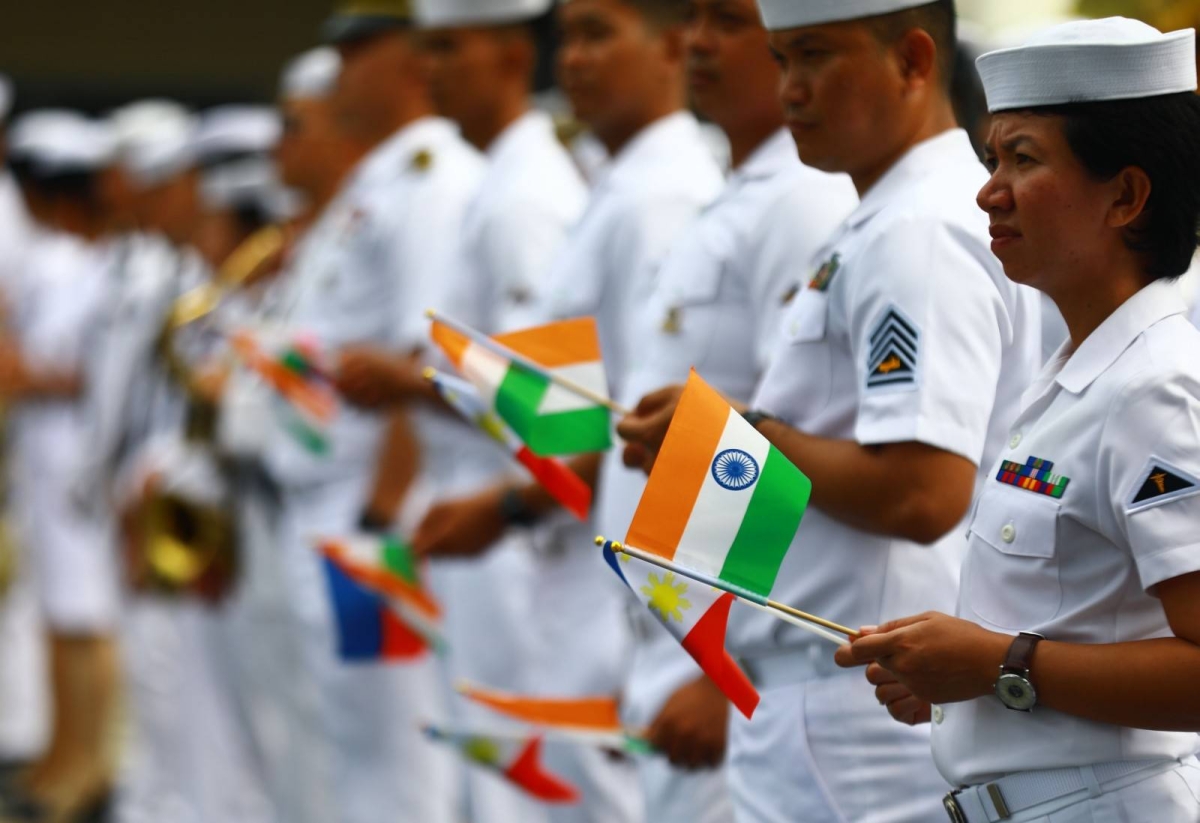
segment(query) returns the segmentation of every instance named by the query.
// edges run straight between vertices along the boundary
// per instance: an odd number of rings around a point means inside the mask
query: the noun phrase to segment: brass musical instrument
[[[219,506],[202,504],[160,487],[143,500],[136,523],[142,534],[134,543],[140,549],[149,587],[161,592],[178,595],[188,593],[214,600],[229,589],[237,573],[237,536],[232,513]],[[159,337],[158,350],[169,375],[186,393],[188,402],[187,437],[190,445],[212,451],[215,434],[216,409],[200,387],[200,379],[193,365],[178,351],[178,338],[184,330],[210,319],[228,296],[276,268],[287,241],[284,229],[271,225],[250,236],[225,261],[213,280],[178,297]]]

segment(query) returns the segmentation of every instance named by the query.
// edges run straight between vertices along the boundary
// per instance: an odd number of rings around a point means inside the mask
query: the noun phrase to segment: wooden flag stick
[[[749,590],[719,579],[676,565],[662,557],[600,537],[596,541],[597,545],[610,547],[613,551],[631,556],[643,561],[731,594],[754,605],[828,629],[851,638],[859,637],[860,633],[852,629],[769,599]]]
[[[497,342],[493,339],[463,324],[430,309],[425,312],[426,317],[445,326],[466,337],[475,343],[499,355],[509,359],[526,369],[581,397],[606,408],[615,414],[625,416],[632,414],[631,410],[592,390],[554,372]]]

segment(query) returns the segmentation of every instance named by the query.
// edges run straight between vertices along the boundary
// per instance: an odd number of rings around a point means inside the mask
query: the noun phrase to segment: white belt
[[[1053,804],[1054,808],[1039,809],[1036,816],[1041,817],[1089,798],[1115,791],[1177,768],[1183,764],[1197,762],[1193,756],[1179,760],[1150,762],[1146,761],[1132,761],[1017,773],[990,783],[958,790],[947,795],[944,804],[952,823],[998,823],[1035,808]]]

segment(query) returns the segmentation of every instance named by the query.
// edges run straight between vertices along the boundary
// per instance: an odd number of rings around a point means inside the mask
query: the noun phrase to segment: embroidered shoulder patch
[[[1070,481],[1069,477],[1053,474],[1054,462],[1031,456],[1024,465],[1011,461],[1003,461],[996,478],[999,482],[1056,499],[1062,499]]]
[[[1135,486],[1127,504],[1127,508],[1130,512],[1154,507],[1184,497],[1200,493],[1200,479],[1174,466],[1166,461],[1152,457]]]
[[[902,388],[915,387],[918,381],[920,350],[920,333],[918,327],[895,306],[891,306],[883,314],[873,329],[869,339],[869,349],[867,365],[867,389]]]

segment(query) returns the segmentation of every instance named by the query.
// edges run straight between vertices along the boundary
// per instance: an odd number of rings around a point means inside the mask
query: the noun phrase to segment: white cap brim
[[[1140,41],[1127,42],[1075,41],[1056,42],[1044,38],[1022,46],[991,52],[980,57],[976,62],[991,112],[1079,103],[1137,99],[1194,91],[1197,87],[1195,33],[1192,29],[1163,35],[1142,24],[1136,24],[1156,35]],[[1082,21],[1065,25],[1050,31],[1072,32],[1073,28],[1110,21]]]
[[[879,16],[931,4],[934,0],[757,0],[764,25],[768,30],[777,31],[836,22],[841,22]]]

